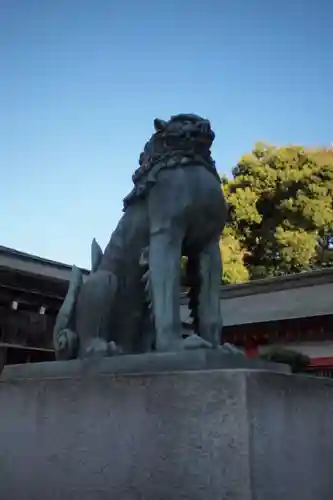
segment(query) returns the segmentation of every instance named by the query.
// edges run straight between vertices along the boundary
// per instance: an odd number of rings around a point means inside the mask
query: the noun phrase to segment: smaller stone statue
[[[210,149],[215,136],[209,121],[193,114],[181,114],[171,117],[170,121],[154,120],[155,132],[145,146],[139,160],[139,167],[133,175],[134,189],[124,200],[124,213],[104,252],[94,239],[92,246],[92,272],[84,282],[80,270],[74,266],[68,292],[57,318],[54,330],[54,347],[58,359],[72,359],[76,357],[104,356],[123,353],[141,353],[151,351],[168,352],[197,348],[215,348],[219,346],[222,324],[219,292],[222,272],[219,245],[219,239],[227,218],[227,206],[222,192],[220,179],[211,156]],[[187,338],[183,338],[180,317],[180,265],[181,255],[187,256],[188,263],[189,301],[195,332]]]

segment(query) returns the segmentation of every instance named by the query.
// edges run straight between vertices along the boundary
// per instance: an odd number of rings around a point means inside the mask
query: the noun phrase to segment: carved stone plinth
[[[333,488],[332,464],[333,460],[333,381],[291,375],[281,367],[264,363],[252,364],[240,357],[223,357],[215,352],[194,352],[162,355],[127,357],[101,360],[93,363],[68,362],[6,367],[0,379],[0,500],[105,500],[182,500],[282,500],[331,500]]]

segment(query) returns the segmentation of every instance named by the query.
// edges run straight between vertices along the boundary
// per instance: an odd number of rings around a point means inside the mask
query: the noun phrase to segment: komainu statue
[[[155,132],[151,137],[140,156],[139,165],[133,176],[134,189],[124,200],[124,213],[103,253],[94,239],[92,247],[92,271],[85,281],[80,270],[74,266],[68,293],[59,312],[54,331],[54,345],[57,359],[84,358],[94,356],[105,356],[122,353],[141,353],[154,350],[159,352],[198,348],[214,348],[219,345],[222,325],[219,292],[222,271],[219,244],[219,239],[227,218],[227,205],[224,198],[219,177],[210,151],[215,135],[208,120],[192,114],[182,114],[171,117],[169,121],[154,119]],[[180,316],[180,263],[182,255],[187,257],[187,270],[189,287],[189,304],[195,332],[184,340]]]

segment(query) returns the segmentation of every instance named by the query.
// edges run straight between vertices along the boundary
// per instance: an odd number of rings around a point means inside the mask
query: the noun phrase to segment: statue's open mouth
[[[190,128],[183,130],[179,133],[172,135],[170,133],[169,139],[170,143],[173,139],[174,142],[181,140],[190,140],[188,141],[204,144],[209,148],[212,144],[214,140],[215,136],[214,132],[210,128],[206,129],[205,127],[203,131],[201,127]]]
[[[214,132],[212,130],[210,133],[206,134],[198,134],[197,138],[196,140],[202,144],[206,145],[209,149],[210,148],[214,140],[215,136]]]

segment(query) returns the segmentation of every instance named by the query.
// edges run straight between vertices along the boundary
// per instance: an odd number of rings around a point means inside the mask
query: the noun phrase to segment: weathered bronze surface
[[[139,165],[133,176],[134,188],[124,200],[124,214],[103,253],[94,239],[92,247],[92,272],[84,283],[80,270],[74,266],[69,290],[58,316],[54,331],[54,345],[58,359],[84,358],[124,353],[141,353],[155,350],[161,352],[173,352],[185,349],[214,348],[219,346],[222,324],[219,291],[222,271],[219,244],[219,239],[227,218],[227,207],[221,187],[220,179],[211,156],[210,149],[215,136],[209,121],[196,115],[183,114],[171,117],[169,121],[154,119],[155,131],[140,156]],[[188,257],[189,304],[196,329],[193,335],[183,338],[180,316],[180,264],[181,255]]]

